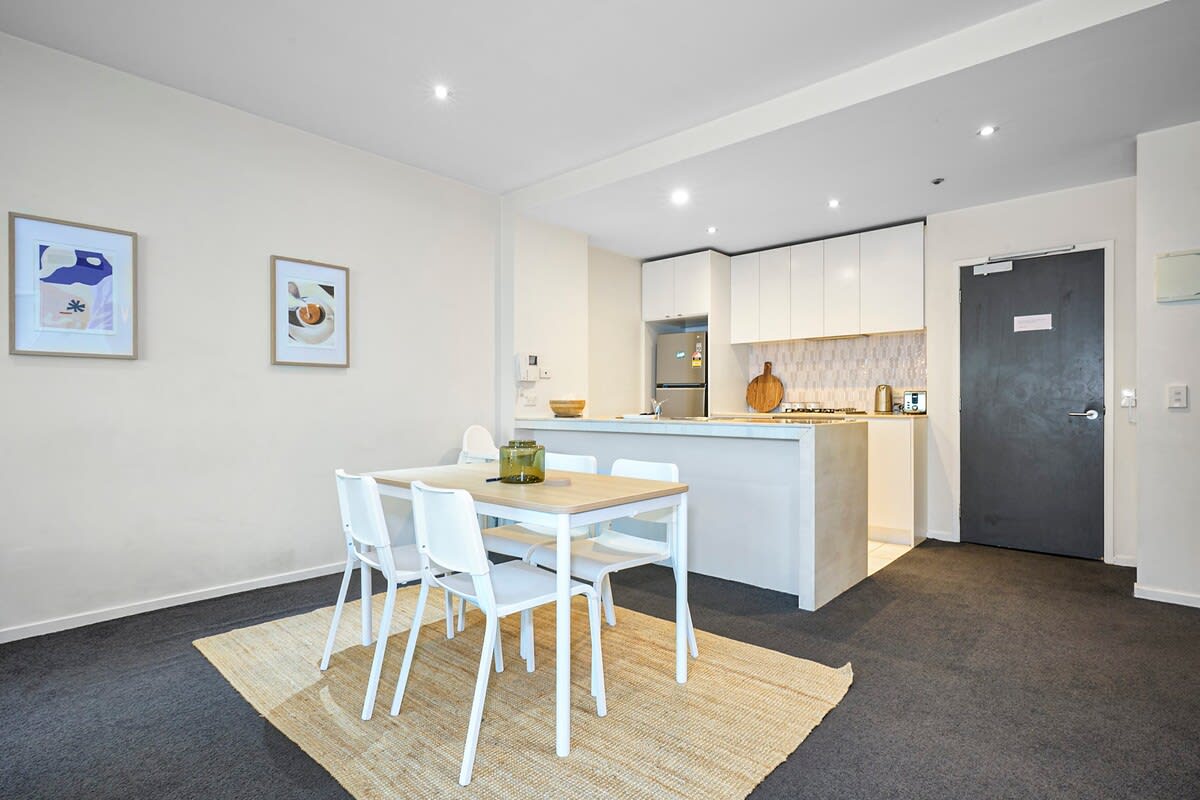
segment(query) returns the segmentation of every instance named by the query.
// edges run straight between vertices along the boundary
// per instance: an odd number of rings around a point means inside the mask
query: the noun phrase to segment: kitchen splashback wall
[[[809,401],[818,402],[827,407],[852,407],[864,410],[874,410],[874,388],[880,383],[892,385],[894,403],[902,400],[901,392],[906,389],[923,389],[926,385],[926,352],[924,331],[833,339],[801,340],[750,345],[749,362],[752,377],[761,373],[764,362],[771,361],[773,372],[784,385],[784,402],[793,403]]]

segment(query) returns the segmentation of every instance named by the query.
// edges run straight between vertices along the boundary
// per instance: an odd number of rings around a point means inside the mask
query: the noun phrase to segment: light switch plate
[[[1174,384],[1167,387],[1168,393],[1168,408],[1175,409],[1185,409],[1189,407],[1188,393],[1188,385],[1184,384]]]
[[[540,367],[540,379],[551,379],[551,371],[549,367]]]

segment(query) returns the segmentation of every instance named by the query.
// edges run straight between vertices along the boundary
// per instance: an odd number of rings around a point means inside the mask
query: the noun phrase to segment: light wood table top
[[[466,490],[479,502],[554,514],[575,514],[618,505],[686,493],[688,484],[583,473],[547,470],[546,479],[571,479],[569,486],[556,486],[543,484],[507,484],[497,481],[485,482],[486,478],[498,476],[498,466],[495,462],[404,469],[369,473],[378,483],[408,489],[413,481],[421,481],[433,487]]]

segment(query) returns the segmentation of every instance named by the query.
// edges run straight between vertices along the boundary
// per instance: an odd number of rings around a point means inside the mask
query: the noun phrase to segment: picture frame
[[[348,367],[350,349],[349,268],[342,266],[310,260],[271,255],[270,261],[271,311],[271,364],[288,366]]]
[[[18,355],[81,357],[134,360],[138,358],[137,250],[138,236],[135,232],[10,211],[8,215],[9,230],[9,354]]]

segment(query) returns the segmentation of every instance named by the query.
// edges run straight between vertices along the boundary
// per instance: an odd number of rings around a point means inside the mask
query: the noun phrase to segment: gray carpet
[[[973,546],[927,543],[814,614],[799,613],[788,596],[695,575],[690,601],[697,627],[835,666],[852,660],[856,679],[848,695],[794,754],[754,792],[755,798],[1200,798],[1200,611],[1132,599],[1133,571],[1090,562]],[[346,794],[325,772],[252,710],[190,644],[195,638],[327,605],[335,598],[338,575],[184,606],[0,646],[0,798],[346,798]],[[668,618],[673,588],[668,571],[651,567],[622,574],[615,584],[617,603]]]

